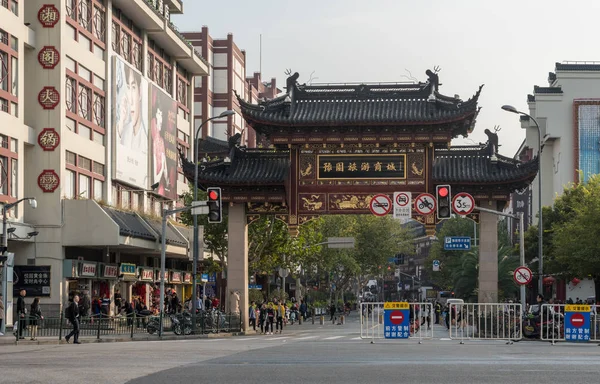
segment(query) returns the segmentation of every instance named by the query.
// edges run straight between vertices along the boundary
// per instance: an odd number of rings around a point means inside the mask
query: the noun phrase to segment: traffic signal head
[[[438,185],[436,187],[437,209],[437,213],[438,219],[447,219],[451,217],[451,192],[450,185]]]
[[[221,187],[208,187],[207,190],[207,203],[209,211],[208,216],[208,223],[222,223],[222,210],[221,191]]]

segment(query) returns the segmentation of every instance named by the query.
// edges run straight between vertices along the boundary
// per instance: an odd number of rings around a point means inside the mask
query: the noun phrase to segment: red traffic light
[[[211,190],[210,192],[209,190],[208,196],[209,200],[217,200],[219,198],[219,194],[215,190]]]
[[[438,189],[438,195],[441,197],[447,197],[449,193],[449,192],[448,188],[444,187],[442,187]]]

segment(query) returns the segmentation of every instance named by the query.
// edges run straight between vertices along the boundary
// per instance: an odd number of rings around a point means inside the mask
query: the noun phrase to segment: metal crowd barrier
[[[160,322],[160,316],[139,316],[133,314],[129,316],[117,316],[97,315],[81,317],[79,326],[80,337],[85,338],[95,337],[97,339],[118,336],[134,338],[134,335],[148,334],[147,326],[150,321]],[[54,317],[34,318],[28,315],[20,320],[16,318],[13,332],[18,341],[19,334],[18,327],[24,328],[21,334],[26,341],[34,336],[33,327],[37,323],[36,337],[57,337],[60,341],[73,329],[71,324],[62,313],[60,317]],[[215,311],[204,314],[199,314],[197,318],[197,327],[196,334],[208,333],[235,332],[241,331],[241,320],[240,315],[231,313],[227,314]],[[162,318],[163,332],[173,332],[171,317],[166,314]],[[153,335],[159,335],[156,330]],[[181,314],[179,320],[182,321]]]
[[[522,311],[521,304],[511,303],[451,303],[449,306],[449,338],[455,340],[461,340],[461,345],[466,340],[506,340],[509,342],[522,339]]]
[[[596,343],[600,342],[600,318],[595,305],[581,304],[543,304],[539,317],[530,321],[539,321],[540,335],[542,340],[549,341],[553,344],[558,341],[575,342],[587,343],[592,342]],[[583,315],[589,314],[589,328],[584,326]],[[574,313],[578,313],[579,319],[575,320]],[[572,312],[569,317],[568,312]]]
[[[424,302],[420,303],[411,302],[409,305],[410,327],[405,331],[409,332],[409,339],[418,339],[420,344],[425,339],[433,339],[433,326],[435,322],[435,314],[433,304]],[[361,324],[361,330],[360,337],[363,339],[371,339],[373,343],[377,339],[385,339],[384,312],[384,302],[365,302],[360,304]]]

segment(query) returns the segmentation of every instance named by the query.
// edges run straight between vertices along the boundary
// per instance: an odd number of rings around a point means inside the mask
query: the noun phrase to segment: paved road
[[[570,383],[597,382],[600,375],[600,347],[589,345],[560,344],[555,346],[539,342],[523,342],[507,345],[502,342],[467,342],[464,346],[453,340],[428,340],[419,345],[416,340],[404,341],[378,341],[374,344],[360,339],[357,319],[352,319],[345,325],[316,325],[288,326],[282,335],[248,336],[219,339],[39,346],[0,346],[0,383],[62,383],[66,382],[105,383],[181,383],[185,382],[238,383],[378,383],[402,382],[407,383],[550,383]]]

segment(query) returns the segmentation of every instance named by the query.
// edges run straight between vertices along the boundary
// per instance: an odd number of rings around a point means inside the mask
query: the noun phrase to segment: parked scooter
[[[562,338],[564,319],[563,314],[553,311],[549,313],[540,311],[536,305],[532,305],[529,311],[523,318],[523,337],[531,339],[540,339],[542,334],[544,339],[558,339]]]

